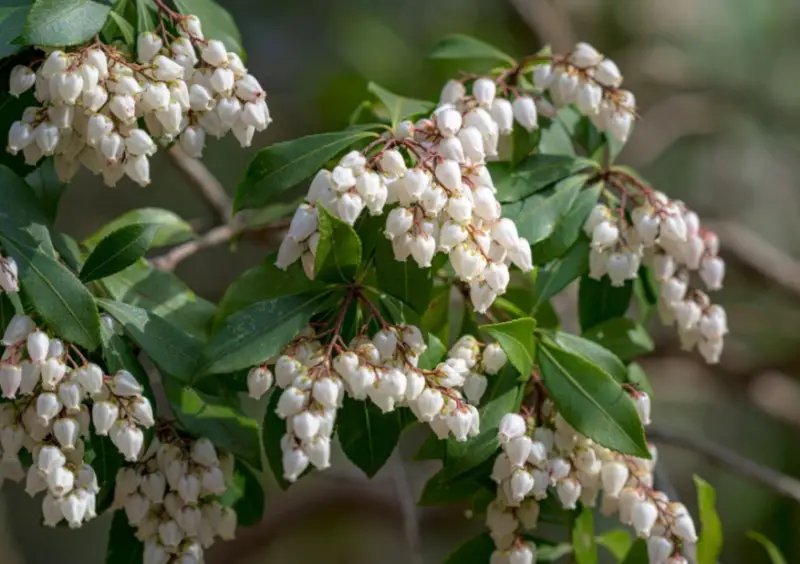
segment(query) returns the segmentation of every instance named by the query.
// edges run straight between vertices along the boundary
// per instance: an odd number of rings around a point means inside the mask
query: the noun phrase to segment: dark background
[[[427,61],[424,54],[443,34],[470,33],[520,57],[548,43],[564,53],[577,39],[589,41],[617,61],[625,76],[625,86],[636,94],[641,118],[620,161],[638,168],[660,189],[686,202],[718,230],[729,269],[725,289],[715,296],[727,309],[731,332],[720,367],[705,367],[699,357],[681,354],[671,332],[655,331],[657,351],[643,362],[656,390],[654,424],[709,438],[790,475],[800,475],[798,428],[800,416],[800,267],[800,204],[799,177],[800,69],[800,3],[777,0],[309,0],[290,2],[221,1],[239,23],[250,68],[268,90],[274,124],[245,151],[231,139],[209,144],[204,160],[230,194],[259,147],[281,140],[342,127],[365,94],[366,83],[371,80],[403,95],[435,98],[445,79],[459,71],[458,65]],[[410,461],[414,436],[400,445],[403,461],[395,460],[370,484],[340,456],[331,471],[313,476],[284,496],[269,483],[265,524],[213,550],[208,562],[296,564],[323,558],[326,563],[411,562],[402,501],[413,499],[435,467]],[[726,544],[721,560],[726,563],[767,562],[760,548],[743,535],[752,528],[768,535],[791,557],[800,549],[798,506],[723,468],[715,468],[692,452],[663,447],[659,459],[681,498],[694,510],[693,472],[715,485]],[[161,151],[153,164],[153,184],[144,190],[126,180],[113,190],[82,174],[64,194],[58,226],[80,240],[123,211],[143,206],[171,208],[203,230],[211,224],[211,214]],[[80,531],[41,529],[38,508],[16,485],[7,483],[0,495],[0,560],[5,564],[50,562],[91,564],[102,563],[109,519],[99,519]],[[270,249],[246,240],[234,252],[223,246],[200,253],[181,264],[177,272],[202,296],[215,301],[238,273],[261,260]],[[425,562],[438,562],[462,540],[479,531],[482,523],[467,519],[461,508],[419,511],[417,520]],[[569,294],[558,304],[569,316]]]

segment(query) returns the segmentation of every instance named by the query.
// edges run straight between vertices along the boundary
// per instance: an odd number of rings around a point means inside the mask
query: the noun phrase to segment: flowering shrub
[[[150,182],[149,159],[160,147],[181,159],[200,158],[206,137],[232,133],[244,147],[271,122],[264,90],[243,64],[237,29],[223,8],[206,0],[176,0],[176,10],[157,0],[108,5],[80,0],[33,1],[9,62],[8,154],[0,168],[0,314],[4,330],[0,368],[0,475],[42,497],[43,524],[76,527],[106,511],[114,511],[107,562],[198,563],[214,541],[233,539],[237,527],[256,524],[264,511],[260,475],[270,470],[284,489],[310,471],[330,468],[333,441],[370,478],[387,462],[405,428],[419,421],[430,430],[417,458],[443,461],[418,500],[424,505],[461,501],[484,517],[488,531],[454,552],[448,563],[530,564],[573,551],[577,562],[597,561],[592,518],[594,508],[632,528],[614,550],[627,563],[715,562],[721,546],[710,485],[697,479],[704,525],[698,528],[685,506],[658,489],[655,447],[646,441],[651,389],[635,358],[654,348],[642,322],[654,311],[709,363],[719,362],[727,327],[726,313],[703,292],[721,290],[725,271],[716,236],[702,226],[696,214],[613,160],[635,126],[636,103],[615,63],[584,42],[559,55],[546,50],[518,60],[468,36],[447,37],[430,56],[488,60],[486,74],[466,74],[445,84],[437,103],[405,98],[371,83],[371,98],[346,129],[277,143],[257,153],[236,190],[233,212],[269,207],[282,192],[305,182],[308,186],[276,253],[234,282],[218,305],[196,298],[170,270],[175,260],[202,247],[202,238],[237,236],[238,219],[198,239],[187,223],[165,209],[134,210],[80,244],[53,229],[58,194],[83,165],[113,186],[125,176],[143,186]],[[580,335],[564,331],[550,300],[577,284]],[[561,543],[532,533],[539,521],[571,523],[573,544]],[[239,404],[243,393],[267,405],[264,422],[256,421]],[[166,413],[156,413],[151,379],[161,382]],[[148,262],[146,252],[167,245],[174,249]],[[154,367],[149,374],[139,360],[145,355]]]

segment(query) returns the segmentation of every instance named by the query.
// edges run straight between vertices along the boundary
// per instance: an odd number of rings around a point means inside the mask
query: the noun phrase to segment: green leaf
[[[181,13],[195,15],[200,19],[205,39],[216,39],[222,41],[229,50],[243,57],[244,53],[241,43],[241,36],[237,26],[230,13],[214,0],[175,0],[175,4]]]
[[[478,59],[495,60],[511,64],[515,64],[515,60],[495,47],[487,43],[467,35],[455,34],[446,37],[439,41],[433,48],[429,54],[429,58],[438,59]]]
[[[536,327],[536,323],[534,319],[527,317],[489,325],[483,325],[480,329],[490,334],[500,345],[507,355],[510,362],[519,372],[522,377],[528,379],[533,369],[535,350],[535,342],[534,331]]]
[[[352,282],[357,268],[361,261],[362,251],[361,241],[353,228],[320,206],[319,211],[319,230],[320,236],[317,249],[315,267],[316,279],[331,282]]]
[[[215,328],[221,325],[224,319],[254,303],[270,299],[309,292],[317,292],[321,290],[322,284],[318,281],[309,280],[305,275],[300,265],[296,264],[285,270],[280,269],[275,266],[275,255],[271,254],[261,264],[246,271],[235,280],[228,288],[219,303],[214,321]]]
[[[495,545],[488,533],[484,533],[468,541],[449,555],[443,564],[485,564],[490,561],[491,556],[495,549]]]
[[[151,387],[149,376],[128,343],[123,337],[117,334],[107,327],[101,327],[102,335],[102,346],[101,351],[104,364],[109,374],[113,374],[121,370],[128,370],[144,388],[144,394],[152,403],[155,409],[156,399]]]
[[[600,344],[611,351],[624,361],[651,352],[654,348],[654,343],[643,326],[628,318],[620,317],[602,322],[583,333],[585,337]]]
[[[435,335],[441,342],[445,343],[449,342],[450,323],[451,289],[451,285],[434,287],[431,292],[431,296],[427,307],[424,311],[421,321],[421,328]]]
[[[57,216],[58,206],[66,184],[59,179],[55,171],[53,158],[47,158],[42,164],[32,172],[26,176],[25,181],[32,189],[39,201],[41,210],[44,212],[49,222],[54,222]]]
[[[233,479],[226,492],[220,497],[219,501],[222,505],[233,508],[237,514],[237,522],[239,526],[252,526],[258,524],[263,516],[265,504],[265,494],[257,476],[244,464],[237,460]]]
[[[203,346],[200,341],[151,312],[116,301],[97,299],[98,304],[121,324],[127,333],[165,374],[185,383],[193,381]]]
[[[628,381],[628,370],[622,361],[610,351],[597,343],[587,339],[565,332],[550,332],[549,336],[563,349],[574,354],[578,355],[599,367],[610,375],[616,380],[621,383]]]
[[[0,9],[0,58],[5,58],[18,52],[22,48],[16,41],[22,32],[29,11],[32,4],[32,0],[4,0]]]
[[[521,127],[514,127],[512,135],[512,153],[510,161],[511,167],[516,167],[520,163],[524,161],[538,146],[541,139],[541,129],[537,128],[530,132]]]
[[[717,560],[721,552],[723,543],[723,534],[721,522],[715,507],[715,500],[716,494],[713,486],[695,474],[694,479],[697,492],[699,514],[701,525],[701,529],[697,546],[697,552],[696,556],[698,564],[717,564]]]
[[[627,366],[627,382],[631,384],[636,388],[646,393],[651,397],[653,396],[653,390],[648,378],[642,367],[638,363],[632,362]]]
[[[598,184],[590,188],[585,189],[578,194],[567,214],[561,217],[551,235],[546,239],[535,245],[532,249],[533,264],[541,264],[558,258],[565,254],[580,237],[586,220],[597,202],[602,185]]]
[[[607,320],[624,316],[629,307],[633,291],[632,281],[628,280],[622,287],[612,287],[610,279],[606,276],[599,281],[584,275],[581,279],[579,290],[579,297],[578,301],[580,325],[584,332]]]
[[[134,224],[152,224],[156,226],[157,230],[150,244],[150,248],[154,248],[182,243],[194,238],[195,234],[192,228],[188,223],[173,212],[165,209],[155,208],[141,208],[127,212],[104,225],[103,227],[84,241],[84,245],[90,248],[97,246],[99,242],[121,228]]]
[[[428,101],[408,98],[393,93],[371,81],[367,86],[367,90],[378,98],[386,108],[392,127],[396,127],[399,122],[410,117],[428,113],[434,108],[434,104]]]
[[[632,545],[621,564],[649,564],[649,560],[646,542],[642,539],[637,539]]]
[[[267,462],[277,483],[281,489],[285,490],[292,484],[284,478],[283,469],[281,440],[287,431],[287,425],[285,420],[277,416],[276,410],[282,390],[274,388],[270,392],[266,410],[264,416],[262,434],[262,443]]]
[[[156,21],[154,15],[156,8],[153,0],[135,0],[137,16],[137,33],[152,31],[156,30]]]
[[[597,564],[597,549],[595,540],[592,510],[588,508],[584,508],[574,521],[572,532],[572,546],[575,560],[577,564]]]
[[[511,219],[515,222],[520,236],[525,238],[533,245],[549,237],[568,214],[587,178],[587,175],[576,175],[567,178],[558,183],[553,187],[535,194],[523,200],[509,204],[503,205],[503,215]]]
[[[746,534],[747,537],[761,544],[767,552],[772,564],[787,564],[786,560],[776,545],[763,535],[755,531],[750,530]]]
[[[449,479],[459,476],[481,464],[490,458],[496,453],[499,446],[497,439],[497,433],[500,421],[503,416],[518,409],[520,401],[520,388],[517,384],[515,371],[510,369],[504,369],[496,379],[495,388],[502,387],[507,388],[501,393],[497,393],[493,390],[488,396],[487,401],[479,410],[481,426],[479,435],[464,442],[459,442],[452,438],[447,439],[447,453],[443,475]],[[508,388],[500,381],[510,382],[512,387]]]
[[[159,227],[157,224],[139,223],[125,226],[113,232],[99,242],[85,262],[79,277],[85,282],[107,277],[120,271],[133,264],[145,255]]]
[[[399,261],[395,259],[390,241],[381,235],[376,242],[374,259],[378,285],[381,290],[401,300],[412,307],[418,314],[423,315],[431,304],[431,293],[433,285],[434,268],[421,268],[410,258],[405,261]]]
[[[511,203],[525,199],[538,192],[582,170],[592,166],[592,162],[584,158],[558,155],[535,154],[527,157],[516,166],[506,162],[492,162],[487,165],[497,191],[496,197],[500,203]]]
[[[139,564],[143,561],[144,555],[144,544],[135,537],[135,529],[130,525],[125,511],[121,509],[114,512],[113,518],[108,536],[105,560],[105,564]]]
[[[444,344],[433,334],[429,332],[427,340],[427,347],[425,351],[419,358],[418,367],[424,370],[431,370],[442,361],[447,350]]]
[[[331,159],[357,142],[377,135],[373,132],[362,130],[347,130],[338,132],[312,135],[272,145],[258,152],[247,167],[244,178],[237,187],[234,202],[234,212],[242,209],[264,207],[284,191],[300,183],[314,175]]]
[[[110,11],[110,6],[89,0],[36,0],[31,8],[22,31],[23,41],[28,45],[45,46],[49,47],[77,45],[86,42],[102,30]]]
[[[551,340],[544,337],[537,348],[537,356],[543,380],[557,408],[568,423],[581,433],[610,449],[644,458],[649,458],[643,428],[630,397],[610,375],[595,365],[579,356],[561,349]]]
[[[405,409],[401,408],[389,413],[384,413],[371,402],[353,400],[347,396],[337,416],[337,432],[342,449],[349,460],[371,478],[382,468],[393,452],[405,427],[415,420]]]
[[[29,186],[10,169],[4,166],[0,166],[0,214],[0,233],[17,240],[26,247],[34,248],[38,245],[38,250],[54,259],[56,255],[48,228],[49,223],[32,188]]]
[[[98,514],[111,506],[113,502],[115,483],[117,472],[124,464],[123,457],[109,437],[92,434],[90,447],[94,455],[90,463],[96,474],[100,490],[96,495],[96,510]]]
[[[546,154],[572,156],[576,154],[573,142],[576,132],[576,128],[580,120],[581,116],[576,110],[571,107],[565,107],[558,111],[556,117],[550,120],[549,126],[546,120],[542,120],[540,125],[541,133],[541,140],[539,146],[539,152]]]
[[[633,543],[630,533],[624,529],[615,529],[596,536],[596,542],[610,551],[618,561],[622,561],[630,550]]]
[[[262,466],[259,429],[256,421],[242,413],[237,404],[232,406],[232,400],[200,392],[187,386],[183,386],[173,380],[165,380],[167,396],[179,422],[191,435],[198,437],[208,437],[216,447],[225,450],[259,470]]]
[[[130,46],[135,46],[135,31],[133,27],[123,16],[112,10],[109,14],[109,21],[113,21],[120,33],[121,33],[125,43]]]
[[[203,353],[201,375],[231,372],[256,365],[279,353],[286,344],[296,336],[312,317],[326,293],[313,295],[309,294],[283,297],[256,303],[238,312],[226,319],[217,333],[212,336]]]
[[[118,273],[105,278],[100,282],[111,298],[129,305],[144,309],[194,336],[203,340],[207,339],[215,309],[213,304],[199,297],[181,280],[173,273],[156,269],[144,260],[140,261]]]
[[[589,241],[582,237],[561,257],[547,264],[538,271],[534,285],[535,302],[531,314],[535,315],[539,308],[552,297],[560,292],[575,280],[588,271]]]
[[[31,238],[25,236],[25,232],[18,232],[19,238],[13,238],[6,234],[0,235],[0,241],[7,253],[14,257],[19,266],[22,289],[32,302],[44,322],[61,338],[93,351],[100,343],[100,328],[98,312],[91,295],[78,279],[63,265],[39,250]]]

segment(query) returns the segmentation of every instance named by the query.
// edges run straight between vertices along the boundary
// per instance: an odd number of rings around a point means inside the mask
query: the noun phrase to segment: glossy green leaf
[[[285,490],[292,484],[284,478],[282,458],[283,454],[281,446],[281,440],[286,433],[287,429],[286,421],[282,419],[276,414],[276,410],[280,396],[283,391],[274,387],[270,393],[263,421],[262,436],[262,442],[264,451],[268,465],[277,483],[281,489]]]
[[[609,278],[605,276],[599,281],[584,275],[581,279],[579,290],[579,318],[581,327],[584,332],[607,320],[624,316],[629,308],[634,286],[630,280],[620,287],[612,286]]]
[[[613,353],[607,349],[593,341],[565,332],[550,332],[549,336],[563,349],[580,356],[599,367],[610,375],[616,380],[621,383],[628,381],[628,370],[622,361]]]
[[[136,0],[137,24],[137,32],[139,33],[156,30],[156,7],[153,0]]]
[[[199,297],[179,278],[173,273],[159,270],[143,260],[141,260],[120,272],[103,279],[101,283],[112,299],[146,310],[198,338],[204,340],[208,337],[215,308],[213,304]]]
[[[438,42],[433,48],[429,54],[429,58],[440,59],[477,59],[494,60],[512,64],[515,63],[514,59],[493,46],[480,40],[466,35],[456,34],[447,36]]]
[[[487,165],[497,191],[496,197],[500,203],[510,203],[525,199],[594,164],[585,158],[556,155],[535,154],[527,157],[515,166],[505,162],[492,162]]]
[[[487,485],[485,479],[483,481],[472,473],[453,479],[449,479],[445,471],[440,471],[427,481],[419,497],[418,504],[423,507],[431,507],[454,503],[462,504],[488,492],[497,495]]]
[[[165,388],[169,402],[180,424],[193,436],[206,437],[218,448],[229,452],[258,470],[262,468],[259,428],[256,421],[242,413],[238,405],[231,398],[222,398],[200,392],[188,386],[184,386],[173,380],[165,380]]]
[[[787,564],[786,560],[776,545],[765,536],[755,531],[748,531],[746,534],[747,537],[761,544],[766,550],[772,564]]]
[[[32,0],[4,0],[0,9],[0,58],[5,58],[18,52],[22,46],[15,41],[21,34],[27,18],[27,15],[32,5]]]
[[[520,236],[524,237],[533,245],[551,236],[557,227],[568,214],[588,176],[580,174],[565,179],[550,188],[536,193],[526,199],[503,206],[503,215],[511,219],[515,222]]]
[[[241,35],[235,21],[227,10],[214,0],[175,0],[175,4],[181,13],[194,15],[198,17],[202,25],[203,33],[206,39],[216,39],[222,41],[229,50],[243,57],[244,53],[241,43]]]
[[[648,378],[644,370],[638,363],[632,362],[627,366],[627,382],[633,385],[637,389],[646,393],[652,397],[653,395],[653,390]]]
[[[537,356],[542,378],[559,412],[576,430],[612,450],[649,459],[643,428],[630,397],[616,380],[597,366],[577,355],[559,348],[553,341],[545,337],[539,343]]]
[[[401,121],[408,118],[429,113],[435,105],[430,101],[408,98],[395,94],[371,81],[367,86],[367,90],[378,98],[383,104],[387,111],[390,122],[394,128]]]
[[[625,556],[625,557],[621,564],[649,564],[649,560],[646,542],[642,539],[637,539],[632,545]]]
[[[90,0],[36,0],[31,8],[22,31],[22,37],[24,42],[29,45],[46,46],[69,46],[84,43],[101,31],[108,17],[110,6]]]
[[[21,245],[32,249],[37,247],[39,251],[55,259],[56,255],[48,228],[49,222],[35,194],[34,190],[6,166],[0,166],[0,215],[0,233],[19,241]]]
[[[484,533],[471,539],[450,554],[444,562],[444,564],[485,564],[490,561],[491,556],[495,549],[495,545],[488,533]]]
[[[328,161],[354,144],[364,139],[377,136],[373,132],[358,129],[312,135],[274,144],[259,151],[247,167],[244,178],[237,186],[233,210],[264,207],[284,191],[315,175]]]
[[[47,158],[39,167],[26,176],[25,181],[32,189],[39,201],[41,209],[51,223],[55,221],[57,214],[59,203],[64,191],[66,184],[59,179],[55,171],[53,158]]]
[[[514,127],[512,135],[512,152],[510,160],[510,164],[514,167],[525,160],[538,146],[541,139],[541,130],[537,128],[530,132],[521,127]]]
[[[109,222],[83,242],[89,249],[97,246],[99,242],[121,228],[134,224],[152,224],[156,226],[157,230],[150,244],[150,248],[154,248],[182,243],[195,238],[195,233],[190,224],[170,210],[158,208],[141,208],[127,212]]]
[[[279,353],[284,346],[297,335],[308,322],[319,306],[325,294],[304,294],[293,296],[287,296],[256,303],[238,312],[226,319],[216,334],[212,336],[203,353],[201,374],[205,375],[231,372],[256,365]]]
[[[715,503],[716,494],[713,486],[695,474],[694,479],[698,500],[699,514],[701,525],[696,555],[698,564],[717,564],[717,560],[722,550],[723,542],[723,534],[721,522],[716,510]]]
[[[436,365],[442,361],[447,351],[445,346],[434,334],[430,333],[427,339],[427,347],[425,351],[419,358],[418,367],[424,370],[432,370]]]
[[[352,227],[320,207],[319,212],[319,231],[320,235],[315,262],[316,279],[323,281],[336,282],[353,282],[356,270],[361,261],[362,253],[362,244],[356,232]]]
[[[371,401],[359,401],[346,397],[343,404],[337,415],[337,431],[342,449],[349,460],[371,478],[382,468],[393,452],[405,427],[415,420],[407,409],[399,408],[390,413],[384,413]]]
[[[549,299],[563,290],[571,283],[588,271],[589,243],[585,238],[579,238],[573,246],[561,257],[550,262],[538,270],[534,286],[535,303],[531,312],[534,316],[542,304],[546,303]]]
[[[381,235],[375,243],[375,252],[374,259],[378,285],[381,290],[401,300],[412,307],[420,315],[424,314],[430,305],[430,299],[433,286],[434,268],[420,268],[411,257],[405,261],[399,261],[395,259],[390,241]]]
[[[642,326],[629,318],[619,317],[605,321],[584,332],[584,337],[598,343],[611,351],[624,361],[652,352],[655,344]]]
[[[523,378],[529,377],[533,368],[535,352],[535,342],[534,331],[536,327],[536,321],[528,316],[510,321],[488,325],[483,325],[480,329],[485,331],[497,341],[505,352],[510,362],[517,370]]]
[[[146,254],[155,235],[159,228],[157,224],[143,223],[136,223],[119,228],[100,241],[86,260],[80,273],[80,279],[86,282],[106,277],[116,273],[135,263]]]
[[[38,245],[23,232],[18,232],[14,238],[7,233],[0,234],[0,240],[6,252],[18,261],[20,285],[43,320],[61,338],[93,351],[100,343],[100,328],[98,312],[91,295],[75,275],[60,263],[38,249]]]
[[[233,479],[226,492],[220,497],[219,501],[222,505],[233,508],[236,512],[238,526],[252,526],[258,524],[263,516],[265,504],[265,494],[258,478],[248,466],[237,460],[235,467]]]
[[[543,119],[540,124],[541,134],[541,139],[539,145],[539,151],[544,154],[571,156],[576,156],[575,147],[573,143],[575,136],[575,130],[580,120],[581,116],[576,110],[571,107],[566,107],[559,110],[555,118],[551,119]]]
[[[597,549],[595,540],[593,516],[591,509],[587,508],[583,508],[574,521],[571,533],[572,546],[575,562],[578,564],[597,564]]]
[[[616,529],[599,534],[596,538],[597,544],[605,547],[615,557],[617,561],[622,561],[630,550],[633,540],[630,533],[624,529]]]
[[[105,564],[141,564],[144,557],[144,544],[135,537],[135,528],[129,524],[125,510],[120,509],[114,512],[110,530],[108,534],[107,546],[105,560]]]
[[[194,379],[203,346],[199,340],[156,315],[143,309],[112,300],[98,299],[98,304],[121,324],[130,338],[134,340],[163,372],[165,376],[170,376],[181,382],[189,383]]]
[[[135,38],[136,32],[132,25],[121,15],[115,11],[112,10],[109,14],[109,21],[113,21],[116,27],[123,39],[126,45],[132,46],[135,45]]]
[[[532,255],[534,264],[541,264],[558,258],[565,254],[581,236],[585,222],[597,202],[602,186],[598,184],[590,188],[583,189],[575,199],[569,211],[558,220],[555,228],[549,237],[532,247]]]
[[[441,342],[445,343],[449,342],[450,324],[451,294],[451,286],[447,285],[434,287],[431,292],[431,296],[427,307],[424,311],[421,320],[421,328],[435,335]]]

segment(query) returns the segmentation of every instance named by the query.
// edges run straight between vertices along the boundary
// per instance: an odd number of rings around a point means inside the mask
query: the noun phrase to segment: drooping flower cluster
[[[4,291],[8,293],[15,293],[19,291],[18,268],[16,261],[11,257],[4,257],[0,255],[0,294]]]
[[[634,122],[635,106],[635,96],[629,91],[621,89],[623,77],[617,65],[610,59],[601,54],[591,45],[581,42],[576,45],[568,56],[554,56],[548,61],[535,66],[533,72],[533,80],[535,88],[549,91],[552,100],[557,107],[564,107],[572,104],[582,113],[591,119],[596,128],[602,132],[606,132],[622,143],[627,141]]]
[[[71,180],[82,165],[103,177],[106,184],[114,186],[125,174],[143,187],[150,182],[149,158],[157,151],[156,141],[166,145],[177,139],[184,150],[193,157],[201,156],[207,135],[221,137],[231,131],[243,147],[249,146],[255,131],[263,131],[271,121],[264,91],[257,80],[249,74],[237,53],[229,52],[219,40],[205,40],[197,17],[171,13],[178,35],[143,33],[138,38],[136,63],[115,48],[98,42],[69,53],[53,50],[35,71],[28,67],[18,66],[11,70],[10,91],[16,97],[32,88],[41,106],[26,108],[21,120],[12,124],[8,137],[8,151],[15,155],[21,150],[28,164],[35,164],[44,156],[55,155],[55,167],[61,181]],[[139,127],[141,117],[146,128]]]
[[[216,498],[226,492],[232,479],[234,470],[234,458],[226,453],[218,453],[209,439],[184,439],[169,431],[154,441],[148,452],[153,453],[134,467],[124,467],[117,473],[114,506],[124,510],[129,522],[136,530],[136,537],[145,544],[143,564],[170,564],[203,563],[205,551],[213,545],[217,537],[226,540],[234,539],[238,516],[234,509],[222,505]]]
[[[712,291],[721,289],[725,271],[725,262],[717,255],[719,244],[716,234],[702,228],[697,215],[680,202],[669,200],[663,193],[652,191],[645,194],[644,203],[631,211],[631,224],[623,215],[614,212],[604,205],[597,205],[583,228],[593,241],[590,259],[590,275],[597,280],[607,274],[615,287],[637,277],[641,262],[650,266],[655,277],[661,284],[658,306],[662,321],[668,325],[676,324],[683,348],[690,351],[695,345],[708,363],[718,363],[723,347],[723,337],[728,331],[725,310],[720,306],[711,304],[707,294],[690,286],[690,271],[697,271],[707,290]]]
[[[330,346],[323,346],[311,329],[307,330],[288,346],[274,364],[275,381],[282,390],[276,409],[277,416],[287,420],[287,433],[282,439],[284,478],[293,482],[311,465],[320,470],[330,467],[330,441],[338,410],[346,393],[355,400],[370,400],[386,414],[406,405],[420,421],[428,423],[440,439],[453,435],[459,442],[477,434],[480,425],[476,405],[487,388],[486,374],[496,374],[506,362],[506,355],[498,345],[490,344],[484,348],[471,336],[463,336],[449,352],[448,358],[429,371],[418,367],[419,358],[427,348],[419,329],[413,325],[385,325],[370,338],[362,334],[353,339],[348,346],[338,345],[335,339]],[[273,377],[266,367],[256,367],[251,371],[249,381],[251,396],[260,397],[269,387]]]
[[[539,426],[529,414],[508,414],[501,420],[498,436],[502,449],[495,462],[491,478],[498,484],[497,497],[488,507],[486,522],[497,548],[492,560],[492,564],[530,563],[535,560],[535,545],[520,538],[522,532],[536,527],[540,511],[538,502],[548,497],[548,488],[553,488],[562,506],[570,511],[579,501],[586,507],[595,507],[601,491],[600,509],[607,516],[617,515],[622,523],[633,527],[639,537],[646,539],[650,564],[686,564],[679,552],[697,541],[694,523],[684,504],[670,501],[664,493],[653,488],[653,471],[656,461],[656,447],[650,446],[651,460],[615,453],[575,431],[547,400],[541,412],[543,421]],[[633,392],[634,404],[643,423],[648,425],[650,417],[650,398],[642,392]]]
[[[97,435],[110,435],[112,441],[127,460],[136,460],[143,446],[144,435],[140,427],[151,427],[154,423],[152,408],[140,385],[130,373],[123,371],[108,377],[98,365],[82,360],[82,365],[75,364],[70,352],[80,355],[77,349],[40,331],[29,317],[17,314],[11,320],[3,336],[2,343],[6,348],[0,363],[0,387],[3,397],[11,401],[0,405],[0,442],[2,446],[1,477],[20,482],[26,475],[18,453],[24,448],[31,453],[34,462],[27,471],[26,490],[31,496],[46,491],[42,507],[45,526],[55,526],[64,519],[73,528],[95,517],[95,496],[99,490],[93,468],[84,462],[85,440],[89,435],[92,422]]]
[[[319,233],[318,206],[353,226],[365,208],[373,215],[382,215],[386,205],[394,205],[387,215],[384,233],[391,240],[395,258],[404,262],[410,257],[421,267],[430,267],[437,252],[447,253],[452,267],[459,279],[469,284],[471,301],[476,311],[485,312],[499,295],[506,293],[511,263],[526,272],[532,269],[530,243],[519,235],[513,221],[501,217],[501,208],[495,196],[496,189],[485,163],[487,157],[496,156],[499,135],[511,133],[511,126],[492,109],[498,104],[495,81],[479,78],[473,86],[473,96],[468,98],[463,84],[455,83],[458,93],[449,92],[455,87],[445,87],[445,101],[427,118],[416,123],[402,122],[391,135],[385,136],[362,152],[353,151],[344,156],[332,171],[321,170],[312,181],[305,203],[296,212],[276,260],[277,267],[286,268],[300,259],[307,275],[312,278]],[[536,127],[535,107],[528,97],[531,105],[526,111],[514,110],[524,127]],[[508,120],[512,120],[510,102],[502,100],[508,104]]]

